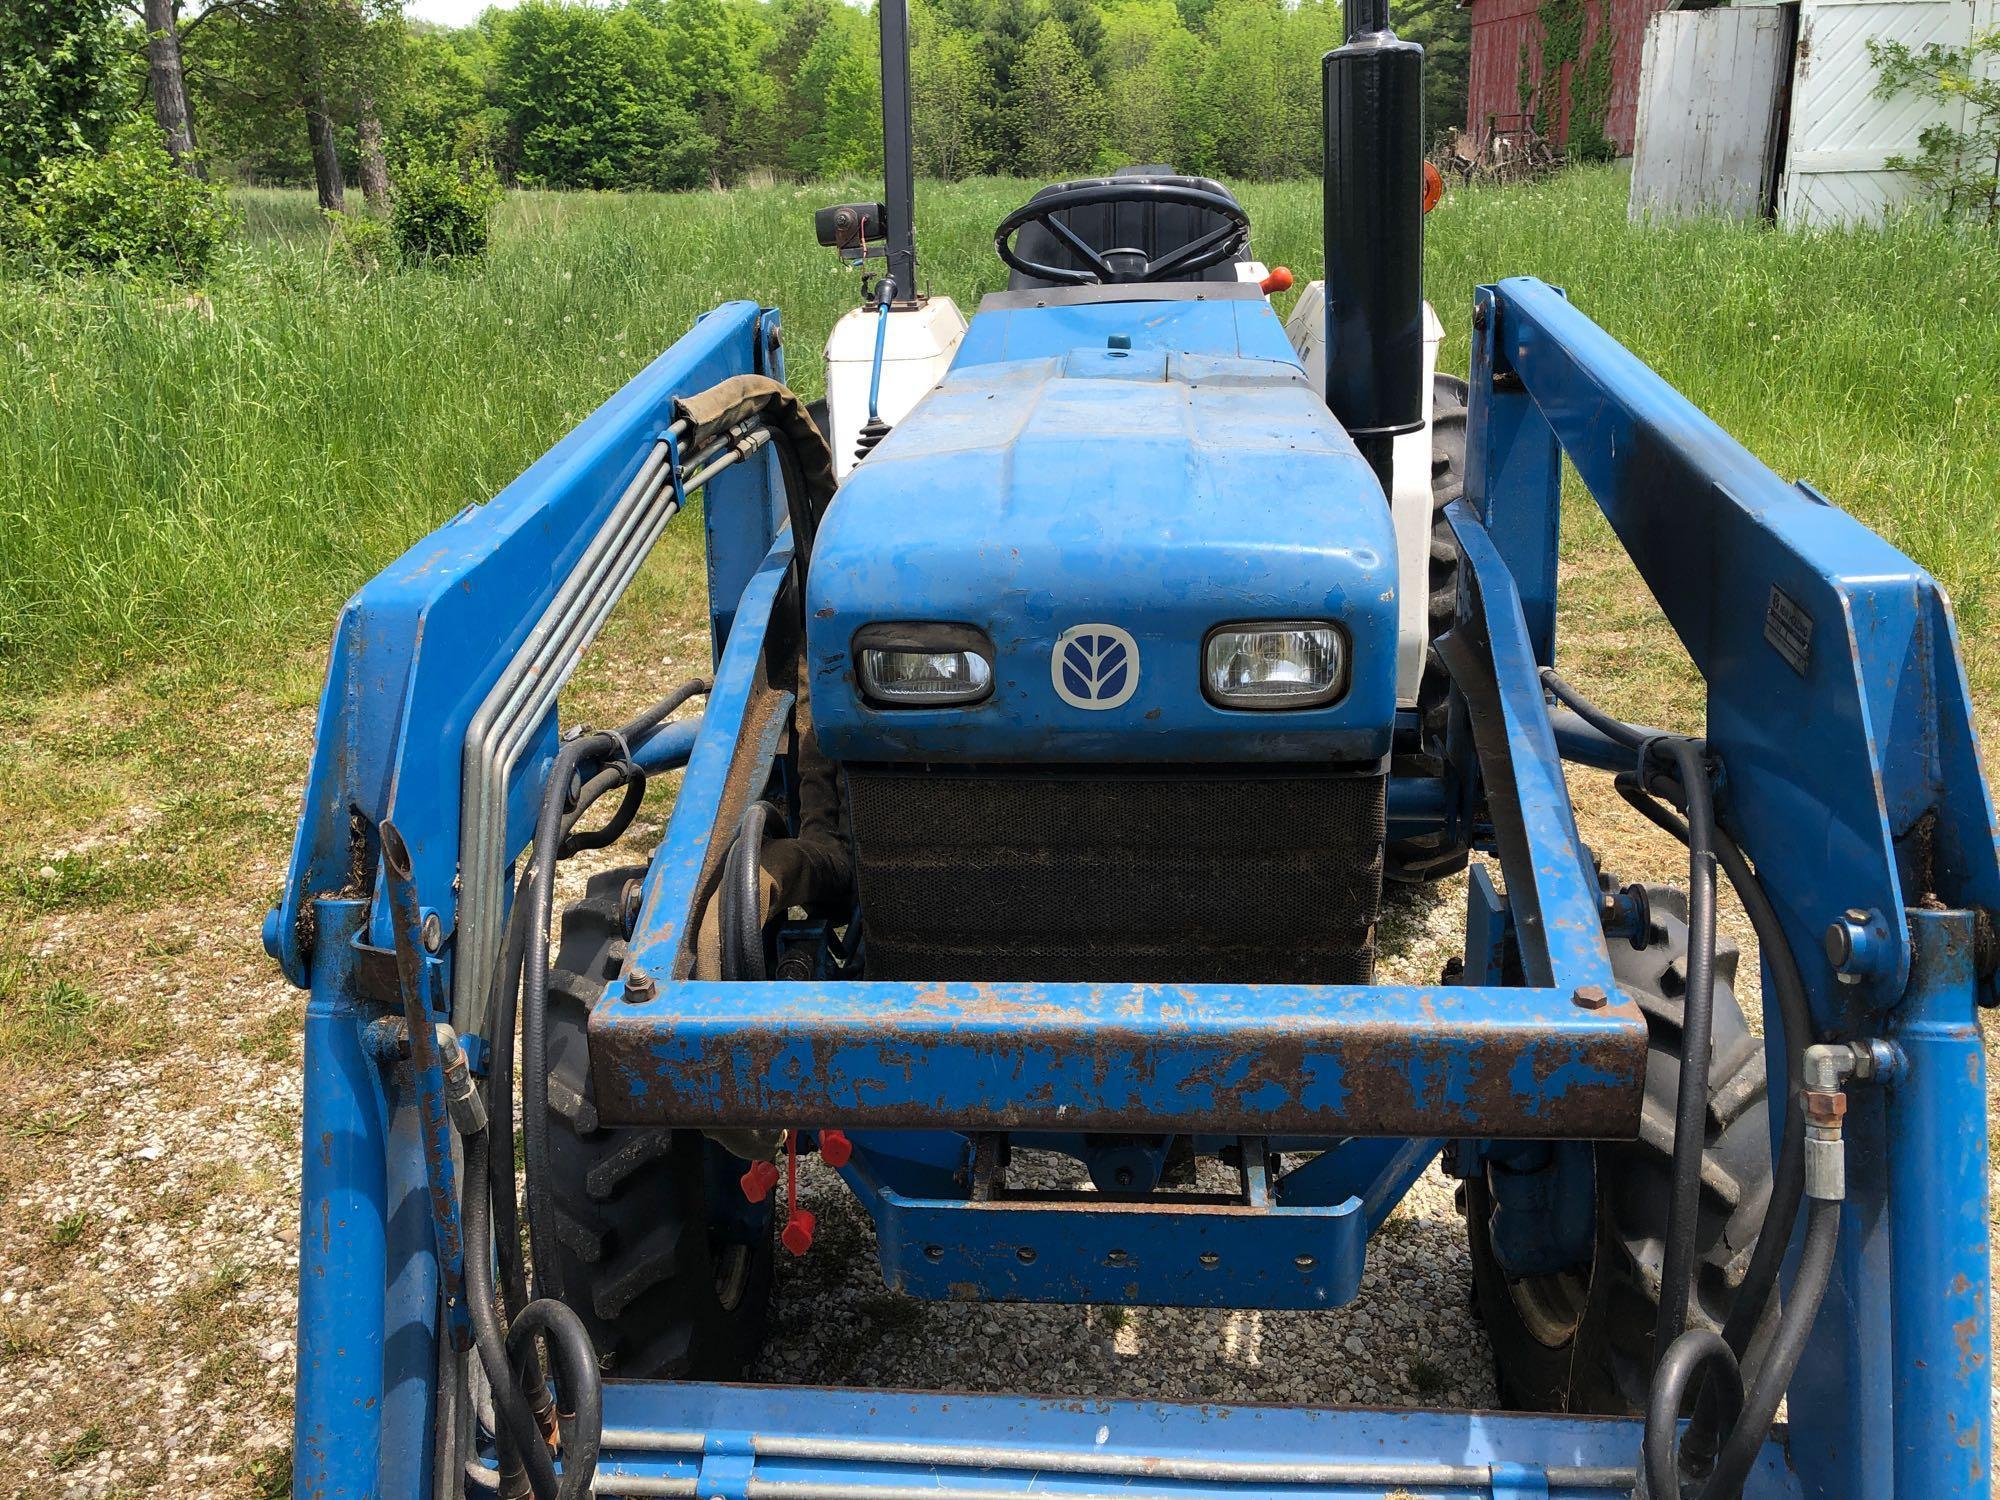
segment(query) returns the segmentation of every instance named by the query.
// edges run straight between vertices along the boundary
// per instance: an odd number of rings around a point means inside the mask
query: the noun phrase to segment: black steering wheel
[[[1240,206],[1223,192],[1184,184],[1132,179],[1070,184],[1035,197],[1004,219],[995,232],[995,250],[1005,264],[1020,274],[1057,285],[1133,284],[1191,277],[1219,263],[1235,258],[1247,243],[1251,221]],[[1079,208],[1130,203],[1186,206],[1204,209],[1224,218],[1226,223],[1154,261],[1131,246],[1097,251],[1057,216]],[[1037,222],[1085,263],[1079,268],[1059,267],[1026,260],[1011,245],[1018,231]]]

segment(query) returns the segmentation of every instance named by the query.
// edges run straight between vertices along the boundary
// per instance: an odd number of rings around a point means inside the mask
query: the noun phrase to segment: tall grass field
[[[242,241],[221,276],[199,295],[111,282],[0,285],[0,685],[15,694],[110,679],[133,668],[168,663],[217,677],[324,640],[339,601],[404,547],[467,503],[490,497],[717,301],[751,296],[783,310],[794,384],[814,394],[822,381],[816,352],[857,284],[812,237],[813,208],[871,195],[873,185],[851,182],[680,196],[511,195],[499,213],[489,260],[461,271],[357,271],[333,251],[307,194],[244,192]],[[1912,222],[1870,232],[1793,234],[1750,225],[1631,226],[1621,170],[1592,168],[1528,186],[1450,192],[1429,221],[1427,288],[1447,326],[1446,367],[1462,369],[1474,285],[1516,273],[1549,279],[1786,477],[1805,477],[1933,570],[1951,590],[1981,686],[2000,684],[2000,652],[1988,644],[2000,605],[2000,246]],[[927,284],[967,306],[1004,282],[990,230],[1032,185],[991,179],[921,189],[918,232]],[[1321,266],[1318,186],[1305,182],[1245,188],[1259,258],[1313,278]]]

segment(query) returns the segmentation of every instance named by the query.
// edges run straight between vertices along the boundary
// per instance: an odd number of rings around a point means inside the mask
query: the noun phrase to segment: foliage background
[[[474,26],[451,30],[385,13],[355,34],[394,155],[486,156],[513,185],[603,189],[675,189],[868,171],[880,165],[876,19],[870,8],[837,0],[528,0],[516,9],[487,11]],[[913,0],[912,88],[919,170],[943,180],[990,172],[1047,176],[1157,160],[1194,173],[1269,180],[1318,170],[1319,57],[1340,40],[1336,0]],[[190,105],[204,149],[217,164],[248,181],[287,186],[313,180],[307,138],[263,39],[273,23],[254,6],[193,19],[184,36]],[[1430,50],[1429,126],[1462,123],[1470,16],[1450,0],[1398,0],[1396,26]],[[360,147],[353,120],[341,124],[342,153],[353,179]]]

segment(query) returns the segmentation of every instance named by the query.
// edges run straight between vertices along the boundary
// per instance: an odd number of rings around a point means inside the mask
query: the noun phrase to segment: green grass
[[[0,685],[16,692],[116,678],[131,667],[169,663],[193,681],[263,679],[327,636],[338,602],[403,548],[468,502],[489,498],[718,300],[746,295],[783,308],[795,383],[816,393],[819,345],[855,287],[811,237],[811,209],[871,190],[851,182],[680,196],[513,195],[500,212],[490,261],[470,271],[358,275],[327,255],[325,230],[307,194],[244,192],[247,242],[204,298],[115,283],[0,287]],[[1625,223],[1623,172],[1599,168],[1524,187],[1450,193],[1431,221],[1428,288],[1450,331],[1445,363],[1463,368],[1467,308],[1476,283],[1522,272],[1549,278],[1783,474],[1808,478],[1939,574],[1954,595],[1982,688],[1997,681],[1992,631],[2000,578],[2000,247],[1909,222],[1882,232],[1798,235],[1713,223],[1650,229]],[[1002,280],[989,229],[1028,189],[1020,182],[987,180],[922,191],[919,229],[928,282],[967,306]],[[1261,257],[1309,277],[1320,270],[1317,185],[1296,182],[1245,189]]]

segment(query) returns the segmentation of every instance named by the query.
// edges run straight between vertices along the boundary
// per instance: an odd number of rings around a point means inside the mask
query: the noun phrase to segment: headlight
[[[854,649],[863,695],[880,705],[895,707],[949,707],[976,703],[990,695],[993,684],[993,651],[984,633],[971,626],[915,624],[871,625],[856,634]]]
[[[1204,648],[1203,680],[1206,697],[1220,706],[1243,709],[1294,709],[1321,706],[1336,700],[1345,689],[1347,676],[1346,637],[1337,625],[1319,622],[1279,621],[1235,623],[1212,630]]]

